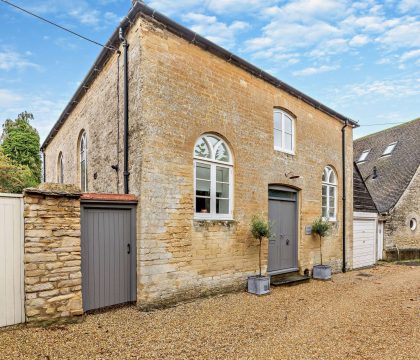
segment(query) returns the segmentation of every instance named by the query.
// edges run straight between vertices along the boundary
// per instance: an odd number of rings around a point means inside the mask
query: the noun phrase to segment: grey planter
[[[260,295],[268,294],[270,291],[270,277],[266,276],[251,276],[249,277],[248,278],[248,292],[253,294]]]
[[[332,271],[331,267],[327,265],[315,265],[313,268],[313,277],[314,279],[325,280],[329,280],[331,279]]]

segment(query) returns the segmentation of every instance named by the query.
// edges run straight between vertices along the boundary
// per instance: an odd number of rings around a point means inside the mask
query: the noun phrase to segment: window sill
[[[194,218],[193,221],[194,226],[201,227],[206,227],[210,226],[219,225],[227,227],[230,227],[238,223],[237,222],[237,221],[232,218],[228,219],[210,219]]]
[[[284,153],[290,155],[294,156],[295,154],[295,152],[293,151],[289,151],[276,147],[274,147],[274,149],[275,151]]]

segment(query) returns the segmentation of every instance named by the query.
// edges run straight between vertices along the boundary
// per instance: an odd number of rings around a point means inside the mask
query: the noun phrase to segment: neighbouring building
[[[419,174],[420,156],[420,118],[361,138],[354,141],[354,157],[357,168],[371,196],[379,214],[378,233],[378,244],[379,249],[383,248],[383,256],[388,259],[419,257],[420,249],[420,231],[418,227],[420,219],[420,178]]]
[[[262,213],[273,222],[275,233],[270,241],[264,242],[263,267],[270,274],[310,271],[320,260],[318,240],[311,233],[310,225],[316,217],[324,216],[334,223],[333,231],[323,245],[324,262],[330,264],[337,271],[352,267],[352,191],[353,155],[352,131],[356,123],[162,15],[140,2],[136,2],[121,25],[128,44],[128,128],[124,128],[124,47],[116,31],[106,45],[119,51],[104,49],[42,146],[45,159],[45,181],[79,184],[83,192],[122,194],[126,191],[124,184],[128,179],[129,193],[137,196],[136,223],[135,289],[138,306],[146,308],[222,291],[244,288],[247,276],[257,274],[259,243],[250,236],[249,225],[253,216]],[[346,226],[343,230],[343,184],[347,188],[346,207]],[[82,255],[91,240],[82,237]],[[127,129],[128,149],[124,145],[124,135]],[[343,157],[347,159],[343,174]],[[124,171],[125,159],[129,167]]]

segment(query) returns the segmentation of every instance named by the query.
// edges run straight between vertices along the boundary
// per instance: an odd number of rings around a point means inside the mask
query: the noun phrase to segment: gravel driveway
[[[274,288],[270,296],[258,297],[244,293],[232,294],[199,300],[173,308],[149,313],[141,313],[134,307],[126,307],[104,313],[87,316],[82,323],[44,328],[19,327],[0,331],[0,359],[158,359],[171,358],[200,359],[312,359],[420,359],[420,267],[385,264],[372,269],[335,275],[332,282],[312,282],[292,287]]]

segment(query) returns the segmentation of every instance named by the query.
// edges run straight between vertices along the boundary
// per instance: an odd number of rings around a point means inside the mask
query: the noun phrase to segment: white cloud
[[[22,100],[22,96],[7,89],[0,89],[0,107],[5,107],[13,106],[14,105],[18,103]],[[1,108],[0,109],[2,112]]]
[[[391,49],[406,47],[420,47],[420,21],[416,20],[413,18],[408,18],[403,22],[393,27],[377,38],[377,41]]]
[[[18,70],[22,70],[27,68],[40,69],[40,66],[30,61],[27,57],[32,55],[31,53],[27,53],[24,55],[17,52],[7,47],[3,47],[0,53],[0,70],[8,71],[17,69]]]
[[[405,12],[417,10],[418,11],[420,11],[420,2],[417,0],[402,0],[399,5],[398,7],[401,12]]]
[[[349,41],[349,45],[354,46],[361,46],[366,45],[369,41],[369,37],[365,35],[356,35]]]
[[[400,57],[400,61],[403,62],[417,58],[419,58],[420,56],[420,49],[416,49],[418,50],[414,50],[403,53]]]
[[[190,26],[192,30],[212,41],[222,46],[233,47],[235,43],[235,36],[236,32],[245,30],[250,27],[248,23],[240,21],[234,21],[231,25],[218,21],[217,16],[210,16],[198,13],[189,13],[182,17],[187,22],[191,24]]]
[[[333,66],[323,65],[319,67],[308,67],[304,69],[298,71],[294,71],[292,74],[295,76],[309,76],[327,72],[333,71],[339,68],[339,66]]]

